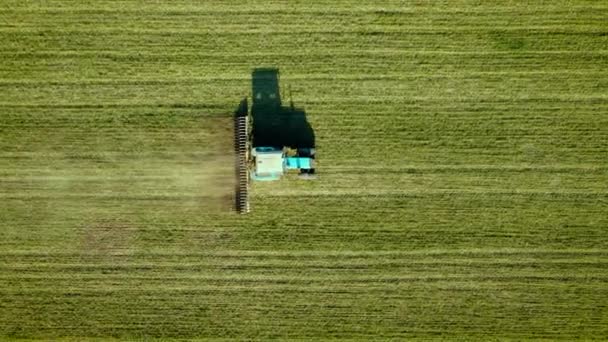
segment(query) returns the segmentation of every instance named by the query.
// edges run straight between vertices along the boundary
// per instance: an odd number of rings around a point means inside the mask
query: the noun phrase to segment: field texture
[[[544,339],[608,338],[608,2],[604,1],[240,1],[43,1],[1,0],[0,13],[0,338],[60,339],[205,338],[247,339],[292,338],[381,338]],[[250,71],[263,65],[281,68],[283,89],[292,86],[295,103],[304,107],[317,134],[319,179],[312,182],[289,177],[278,182],[253,184],[251,214],[242,217],[227,210],[232,182],[231,112],[250,91]]]

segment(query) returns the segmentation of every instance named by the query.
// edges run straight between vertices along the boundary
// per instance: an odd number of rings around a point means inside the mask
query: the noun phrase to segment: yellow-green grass
[[[0,338],[53,339],[263,339],[392,338],[427,339],[565,339],[608,338],[608,28],[608,4],[600,1],[504,2],[452,1],[169,1],[1,1],[0,7]],[[250,91],[250,70],[263,65],[281,68],[283,89],[291,87],[295,103],[305,108],[317,135],[318,180],[302,181],[291,175],[277,182],[252,184],[251,213],[243,217],[228,210],[234,180],[230,113]]]

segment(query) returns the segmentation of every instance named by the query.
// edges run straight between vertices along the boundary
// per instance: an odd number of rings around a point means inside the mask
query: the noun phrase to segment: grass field
[[[340,1],[42,1],[2,0],[0,8],[0,339],[183,338],[268,339],[272,338],[569,339],[608,338],[608,4],[602,1]],[[318,178],[315,182],[288,177],[278,182],[253,184],[250,215],[240,216],[227,210],[232,183],[231,113],[250,90],[250,70],[262,66],[280,66],[283,88],[292,87],[295,103],[305,108],[318,137]]]

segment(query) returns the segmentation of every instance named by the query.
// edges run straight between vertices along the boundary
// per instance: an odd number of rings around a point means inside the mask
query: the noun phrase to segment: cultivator
[[[234,123],[235,149],[236,188],[235,191],[235,207],[238,213],[245,213],[249,212],[248,190],[248,161],[247,154],[248,140],[247,123],[248,119],[247,112],[247,100],[244,98],[235,114]]]

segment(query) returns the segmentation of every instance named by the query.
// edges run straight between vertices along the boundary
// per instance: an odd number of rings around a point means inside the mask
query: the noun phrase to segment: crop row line
[[[534,256],[538,255],[565,256],[579,255],[584,256],[608,256],[608,252],[604,249],[550,249],[502,248],[485,249],[478,248],[476,249],[430,249],[405,251],[401,250],[354,251],[344,250],[308,250],[298,251],[276,250],[225,250],[219,251],[170,253],[158,251],[154,252],[144,252],[110,253],[114,256],[137,257],[155,256],[160,257],[208,257],[231,258],[290,257],[296,258],[305,257],[366,257],[389,256],[478,256],[488,255],[494,258],[501,256],[522,255]],[[51,257],[58,256],[79,258],[85,256],[96,256],[97,254],[80,253],[57,251],[38,252],[14,250],[6,251],[0,251],[0,256],[45,257]]]

